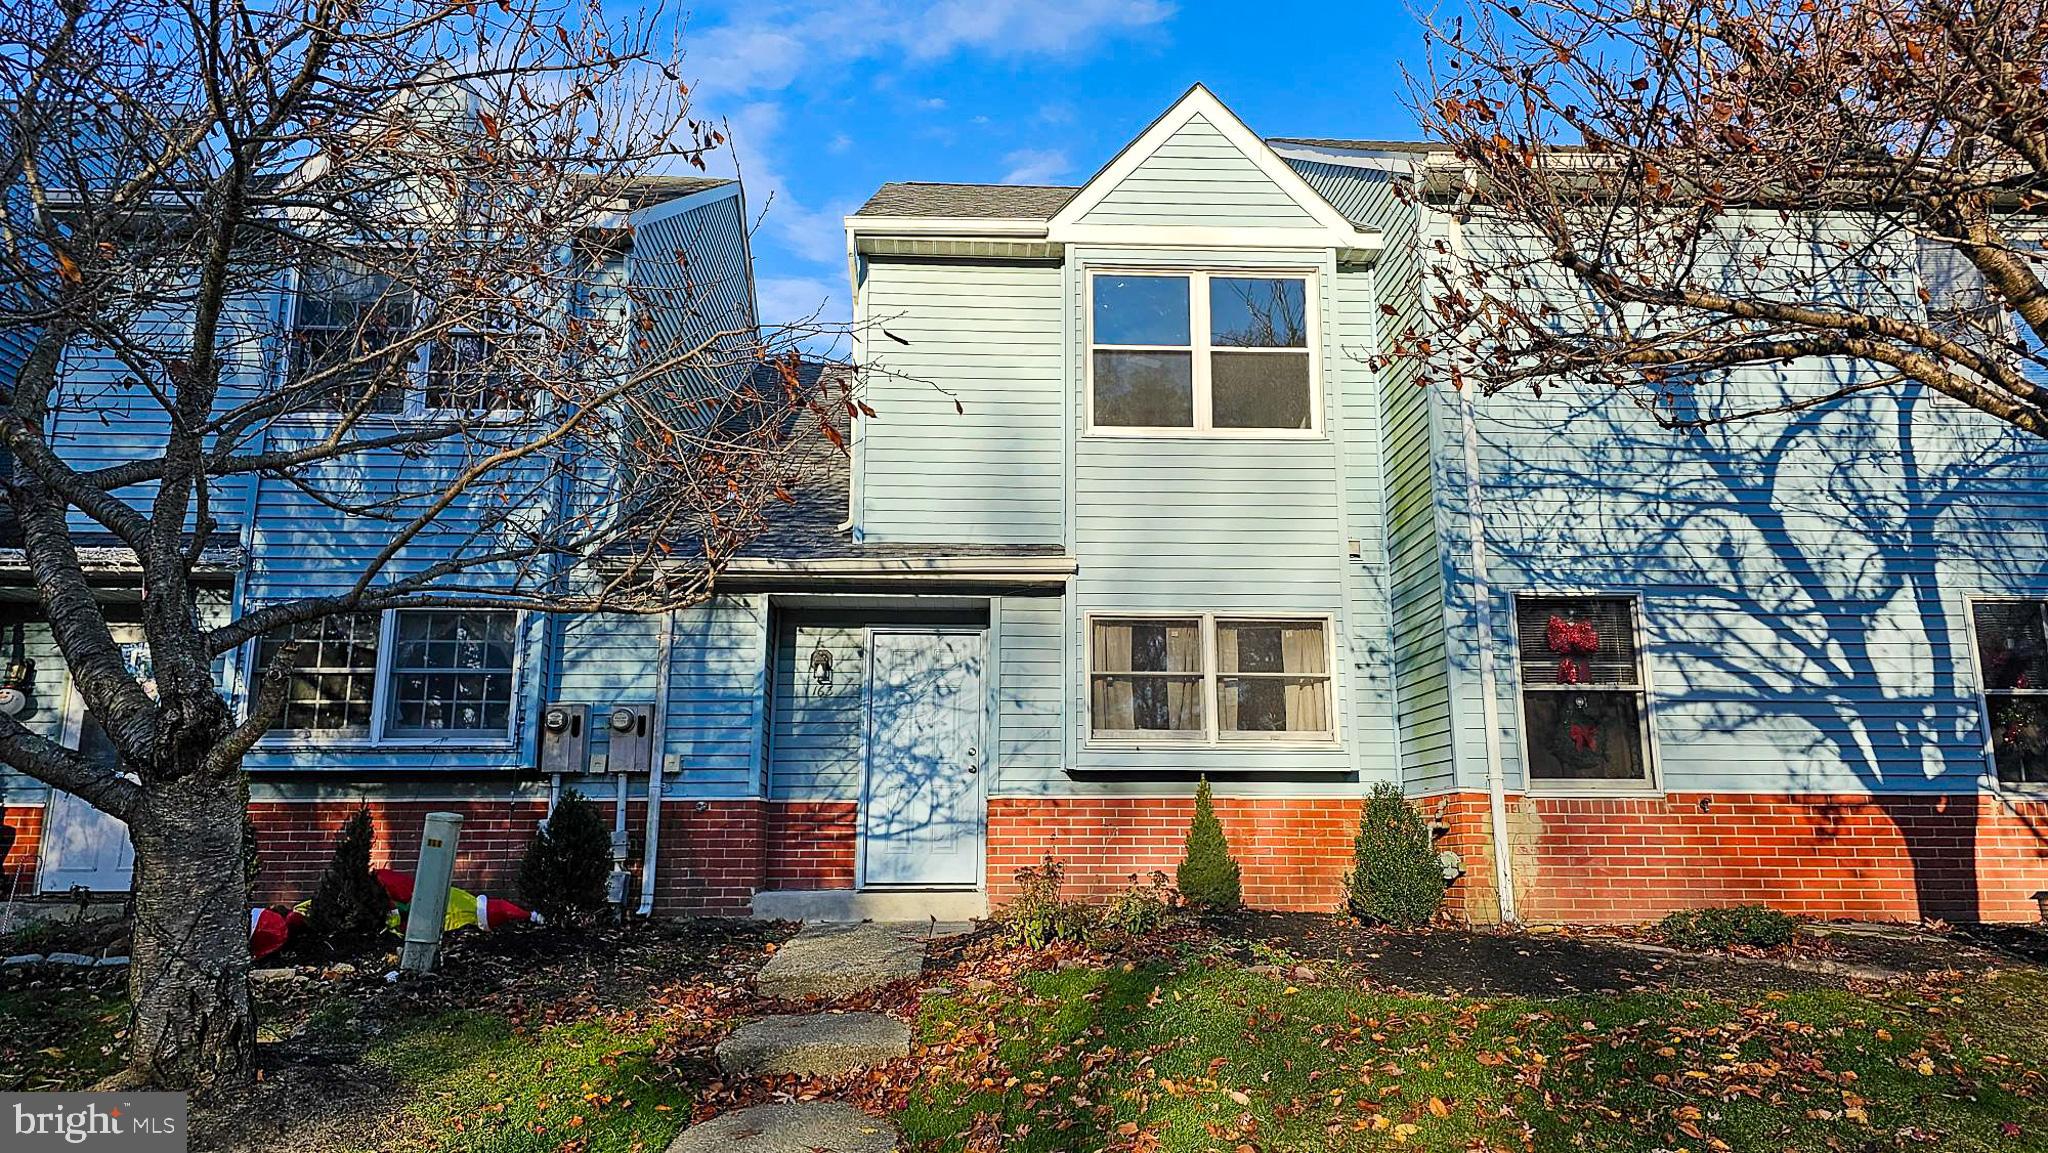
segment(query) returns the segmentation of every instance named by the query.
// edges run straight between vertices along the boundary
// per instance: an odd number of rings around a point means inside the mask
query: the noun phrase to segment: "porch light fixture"
[[[832,684],[833,668],[833,656],[821,641],[810,656],[810,668],[815,683],[821,687],[828,687]]]
[[[13,655],[0,682],[0,713],[10,717],[19,716],[28,709],[36,665],[25,654],[24,626],[18,622],[14,626],[12,641]]]

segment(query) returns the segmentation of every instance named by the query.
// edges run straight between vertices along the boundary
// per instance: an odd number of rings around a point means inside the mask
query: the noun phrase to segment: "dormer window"
[[[1315,382],[1311,279],[1307,276],[1242,272],[1167,272],[1099,270],[1090,275],[1089,411],[1091,431],[1106,435],[1186,434],[1263,435],[1320,431],[1320,407]]]

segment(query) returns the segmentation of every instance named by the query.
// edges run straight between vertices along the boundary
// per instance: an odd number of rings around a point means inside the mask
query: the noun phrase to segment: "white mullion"
[[[1193,430],[1197,432],[1214,432],[1211,396],[1210,349],[1209,272],[1202,271],[1189,273],[1190,309],[1191,313],[1189,345],[1193,388]]]
[[[1206,612],[1202,617],[1202,654],[1204,681],[1205,742],[1212,746],[1220,743],[1220,694],[1217,676],[1218,658],[1216,650],[1216,615]]]
[[[375,656],[375,669],[373,677],[369,737],[372,744],[383,742],[385,729],[385,711],[387,706],[392,662],[395,658],[395,618],[398,610],[380,610],[377,634],[378,638]]]

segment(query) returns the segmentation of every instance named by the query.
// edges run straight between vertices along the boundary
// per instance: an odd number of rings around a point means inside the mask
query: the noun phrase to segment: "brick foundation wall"
[[[1065,862],[1068,896],[1096,900],[1129,883],[1130,874],[1160,869],[1171,875],[1181,857],[1193,811],[1192,797],[1093,797],[1089,798],[991,798],[988,811],[988,890],[991,903],[999,904],[1016,894],[1015,871],[1050,855]],[[1342,879],[1350,866],[1361,801],[1355,798],[1215,798],[1216,812],[1241,868],[1243,900],[1254,908],[1329,912],[1342,900]]]
[[[1642,922],[1681,908],[1759,902],[1807,916],[1874,920],[2035,921],[2040,916],[2032,895],[2048,887],[2048,801],[2011,802],[1987,795],[1811,796],[1675,793],[1662,798],[1558,799],[1510,796],[1508,803],[1518,913],[1532,922]],[[1451,828],[1440,844],[1462,854],[1467,872],[1452,888],[1452,910],[1480,923],[1498,919],[1486,798],[1481,792],[1422,799],[1424,814],[1440,814]]]
[[[771,888],[800,890],[851,889],[855,885],[857,833],[857,805],[853,802],[772,802],[767,805],[766,886]]]
[[[0,893],[26,897],[35,893],[44,811],[43,806],[6,806],[0,812],[0,820],[15,832],[13,840],[0,860]]]
[[[368,806],[375,822],[372,865],[408,871],[416,867],[422,822],[428,812],[456,812],[463,815],[454,877],[457,887],[515,898],[517,872],[521,858],[547,808],[545,800],[457,801],[393,801],[371,798],[366,801],[255,801],[249,808],[256,831],[259,864],[256,890],[257,900],[287,904],[310,898],[330,858],[341,828],[359,807]]]

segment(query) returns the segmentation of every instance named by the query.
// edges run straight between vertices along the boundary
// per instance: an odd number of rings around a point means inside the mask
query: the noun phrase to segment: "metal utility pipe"
[[[648,790],[641,896],[637,914],[644,917],[651,913],[654,902],[664,787],[666,740],[666,714],[672,673],[675,620],[673,611],[662,615],[658,646],[660,655],[655,682],[656,687],[651,719],[653,746],[649,755]]]

